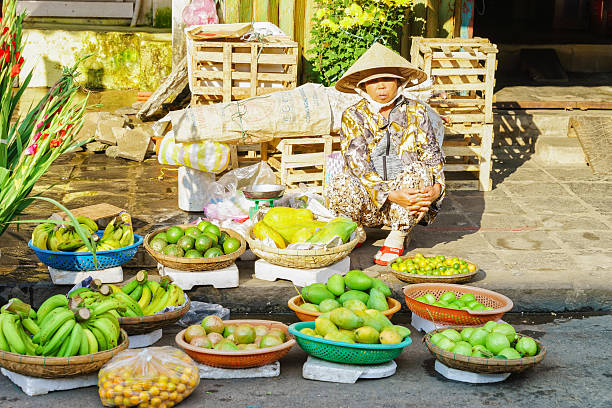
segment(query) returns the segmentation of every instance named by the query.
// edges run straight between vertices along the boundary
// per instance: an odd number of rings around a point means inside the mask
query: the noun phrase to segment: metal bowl
[[[269,199],[278,198],[282,196],[284,192],[285,187],[281,185],[271,184],[258,184],[244,188],[243,192],[246,198],[253,199]]]

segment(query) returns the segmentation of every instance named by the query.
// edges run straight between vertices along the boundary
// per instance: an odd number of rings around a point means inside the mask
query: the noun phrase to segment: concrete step
[[[545,164],[556,165],[577,165],[586,164],[586,161],[584,153],[578,139],[567,137],[539,137],[535,144],[535,153],[533,157]]]

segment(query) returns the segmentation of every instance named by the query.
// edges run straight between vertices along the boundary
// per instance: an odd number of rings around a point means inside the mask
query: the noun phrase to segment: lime
[[[162,252],[163,248],[167,245],[167,242],[166,241],[156,237],[149,243],[149,245],[154,251],[158,252]]]
[[[202,220],[204,221],[199,222],[197,226],[198,229],[202,232],[204,232],[205,228],[209,225],[211,224],[211,222],[206,220]]]
[[[210,238],[213,244],[214,245],[218,244],[218,236],[212,233],[209,232],[205,232],[202,234]]]
[[[227,232],[223,231],[222,231],[219,236],[219,244],[221,244],[222,246],[226,239],[230,238],[230,236]]]
[[[218,248],[210,248],[204,253],[204,257],[208,258],[213,257],[218,257],[223,255],[222,251]]]
[[[206,226],[203,232],[207,233],[207,232],[212,234],[218,237],[220,236],[221,232],[218,226],[217,226],[213,224],[208,224],[210,225]]]
[[[450,303],[456,300],[456,297],[454,293],[449,291],[447,291],[440,296],[438,300],[442,302],[445,302]]]
[[[198,251],[194,249],[191,249],[187,251],[184,256],[186,258],[201,258],[202,256],[201,252]]]
[[[194,248],[195,239],[190,236],[185,235],[178,240],[176,244],[180,247],[185,251],[187,251]]]
[[[209,249],[212,245],[213,242],[211,238],[205,234],[202,234],[196,238],[195,243],[195,249],[199,251],[204,252]]]
[[[235,238],[231,237],[226,239],[223,243],[223,250],[225,254],[229,254],[234,252],[238,250],[240,248],[241,244],[239,240]]]
[[[161,233],[156,234],[154,238],[152,239],[161,239],[165,242],[167,242],[167,237],[165,232],[161,232]]]
[[[185,229],[185,235],[194,238],[194,239],[198,237],[202,232],[196,227],[195,227],[192,226]]]
[[[169,244],[171,245],[167,245],[163,250],[163,253],[166,255],[176,257],[183,257],[184,253],[183,249],[177,245],[175,244]]]
[[[460,297],[459,300],[463,301],[464,303],[468,304],[473,301],[476,300],[474,295],[471,293],[466,293]]]
[[[166,232],[167,242],[171,244],[176,244],[180,238],[184,236],[184,231],[181,227],[177,226],[171,226]]]
[[[428,293],[423,296],[428,301],[427,303],[432,304],[437,301],[434,295],[430,293]]]

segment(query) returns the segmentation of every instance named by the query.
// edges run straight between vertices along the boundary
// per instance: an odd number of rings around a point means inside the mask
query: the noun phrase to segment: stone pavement
[[[546,165],[534,155],[533,146],[517,138],[496,137],[494,151],[493,190],[489,192],[467,191],[449,191],[437,220],[431,226],[415,228],[408,251],[459,256],[476,263],[482,270],[471,284],[501,292],[514,300],[516,311],[612,311],[612,282],[609,278],[612,262],[612,176],[597,176],[585,165]],[[143,234],[160,225],[182,223],[196,218],[199,214],[182,212],[177,205],[177,170],[159,165],[154,157],[142,163],[109,158],[104,155],[82,152],[60,158],[37,185],[34,192],[56,199],[71,208],[105,202],[127,209],[134,216],[136,233]],[[67,288],[53,286],[46,269],[27,246],[31,228],[27,226],[18,231],[11,227],[0,239],[0,304],[13,295],[37,304],[52,293],[66,292]],[[288,312],[286,300],[296,293],[290,282],[278,281],[273,283],[252,278],[254,262],[238,262],[242,278],[239,288],[219,290],[209,287],[199,287],[189,293],[193,299],[223,304],[234,312],[267,313]],[[351,254],[351,266],[379,275],[393,287],[396,298],[401,299],[401,282],[373,263],[372,258],[387,232],[370,228],[367,242]],[[154,260],[142,249],[124,269],[130,274],[142,268],[155,269]],[[50,203],[40,201],[28,208],[26,218],[45,218],[56,211]]]

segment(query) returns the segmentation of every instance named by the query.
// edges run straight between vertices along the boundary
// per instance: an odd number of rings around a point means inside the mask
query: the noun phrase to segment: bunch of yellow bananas
[[[111,250],[120,248],[134,244],[134,238],[130,215],[124,212],[122,212],[119,216],[115,218],[109,223],[105,229],[102,237],[97,244],[97,250]]]

